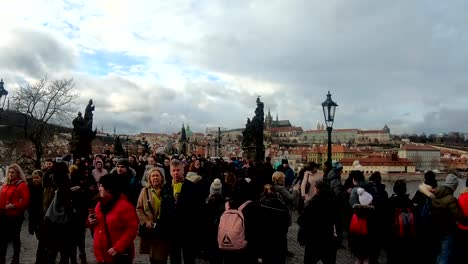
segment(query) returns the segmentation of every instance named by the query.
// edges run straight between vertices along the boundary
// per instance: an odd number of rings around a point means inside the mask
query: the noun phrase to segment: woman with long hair
[[[134,254],[134,241],[137,235],[138,227],[138,218],[134,207],[125,197],[122,193],[115,175],[108,174],[101,177],[99,181],[99,189],[100,201],[96,206],[95,211],[88,216],[88,220],[94,231],[94,242],[93,246],[96,259],[98,263],[103,263],[128,264],[133,262]]]
[[[167,263],[170,248],[168,234],[164,234],[163,231],[169,229],[167,225],[165,227],[164,224],[169,222],[168,219],[162,219],[169,217],[170,213],[164,210],[168,208],[162,204],[167,203],[167,199],[173,199],[169,189],[164,188],[164,181],[165,177],[163,168],[155,167],[148,170],[148,182],[141,192],[137,204],[136,210],[140,224],[140,234],[141,239],[140,248],[140,254],[149,254],[149,259],[151,264],[163,264]]]
[[[6,260],[6,255],[8,244],[13,241],[13,258],[11,263],[19,263],[19,259],[21,243],[20,236],[21,228],[24,218],[24,213],[28,206],[30,196],[24,173],[20,166],[17,164],[13,164],[8,167],[6,179],[0,194],[0,226],[4,227],[4,228],[0,237],[0,264],[4,264]]]

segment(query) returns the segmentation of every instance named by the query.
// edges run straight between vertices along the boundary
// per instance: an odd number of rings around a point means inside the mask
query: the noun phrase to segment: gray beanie
[[[221,195],[222,193],[222,185],[220,179],[215,179],[211,185],[210,188],[210,195],[217,194]]]
[[[448,174],[445,181],[444,186],[450,187],[451,189],[456,190],[458,186],[458,178],[453,174]]]

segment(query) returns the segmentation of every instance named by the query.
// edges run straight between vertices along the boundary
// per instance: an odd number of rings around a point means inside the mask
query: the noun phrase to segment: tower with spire
[[[272,126],[273,119],[270,112],[270,107],[268,110],[268,113],[265,118],[265,127],[266,129],[270,129]]]

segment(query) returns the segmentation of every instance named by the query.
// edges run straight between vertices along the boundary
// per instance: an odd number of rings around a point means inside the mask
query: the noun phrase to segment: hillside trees
[[[73,114],[73,101],[78,96],[74,91],[75,84],[73,79],[63,79],[49,80],[46,75],[43,78],[33,83],[28,83],[13,93],[12,100],[15,109],[22,114],[24,118],[23,129],[25,139],[31,141],[35,148],[35,165],[38,169],[41,163],[41,159],[44,153],[44,145],[48,139],[47,138],[49,128],[48,124],[52,122],[59,124],[69,124]]]

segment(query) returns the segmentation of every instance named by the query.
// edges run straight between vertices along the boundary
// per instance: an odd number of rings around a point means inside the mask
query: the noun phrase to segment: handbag
[[[146,239],[150,239],[156,236],[157,232],[156,225],[153,226],[153,228],[148,228],[147,229],[146,224],[140,224],[139,227],[138,232],[138,236],[141,238]],[[148,189],[146,187],[147,205],[152,215],[154,218],[154,211],[151,205],[150,200]]]
[[[113,263],[118,264],[132,264],[133,262],[133,260],[130,253],[131,249],[132,248],[128,248],[124,253],[113,256]],[[106,236],[108,241],[112,244],[112,242],[109,231],[108,230],[106,216],[103,212],[103,217],[104,225]]]
[[[54,195],[54,197],[45,214],[44,218],[55,224],[66,224],[70,223],[71,217],[64,205],[59,205],[57,202],[57,190]]]

